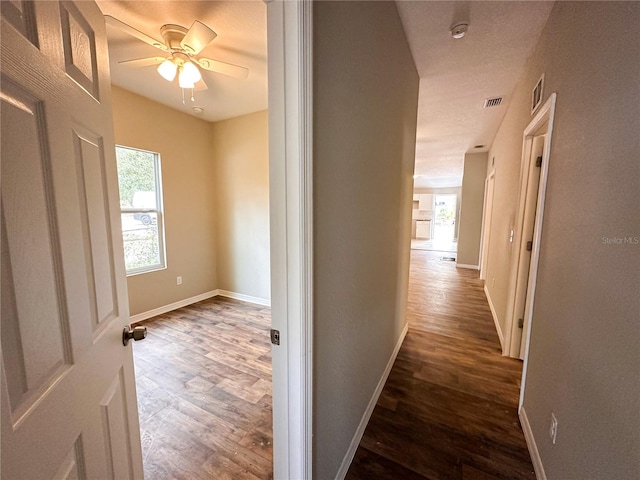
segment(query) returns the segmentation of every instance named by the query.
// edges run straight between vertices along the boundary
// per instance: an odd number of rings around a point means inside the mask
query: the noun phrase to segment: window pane
[[[117,146],[116,151],[120,196],[122,228],[126,270],[128,275],[147,272],[165,268],[164,247],[164,234],[161,215],[162,201],[159,154],[125,147]]]
[[[127,271],[143,268],[158,267],[162,265],[160,251],[157,216],[155,212],[145,212],[143,213],[122,213],[122,222],[125,262]]]
[[[122,208],[156,209],[155,154],[148,152],[120,147],[116,147],[116,151],[118,167],[118,175],[120,194],[120,203]]]

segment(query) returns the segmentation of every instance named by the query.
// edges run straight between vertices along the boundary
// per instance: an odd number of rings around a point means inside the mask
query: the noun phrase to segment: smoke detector
[[[465,22],[461,22],[454,25],[450,28],[450,32],[452,37],[455,39],[459,39],[463,38],[466,34],[468,30],[469,24]]]

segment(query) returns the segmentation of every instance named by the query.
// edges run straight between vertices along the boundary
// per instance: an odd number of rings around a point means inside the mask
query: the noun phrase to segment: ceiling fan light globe
[[[189,80],[194,84],[201,80],[202,76],[199,70],[195,64],[189,61],[183,65],[182,71],[183,75],[186,75]]]
[[[195,82],[193,82],[191,78],[186,74],[185,73],[184,69],[181,69],[181,70],[178,76],[179,84],[180,87],[184,89],[193,89],[195,86]]]
[[[166,80],[170,82],[174,80],[177,72],[177,66],[170,60],[168,59],[158,66],[157,70],[160,75]]]

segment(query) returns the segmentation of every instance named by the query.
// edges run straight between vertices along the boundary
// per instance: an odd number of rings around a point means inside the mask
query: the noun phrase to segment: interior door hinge
[[[280,334],[279,330],[271,329],[270,332],[271,343],[275,345],[280,345]]]
[[[536,162],[536,167],[541,167],[542,163],[543,156],[542,158],[542,156],[538,156],[540,157],[537,157]]]
[[[533,247],[532,241],[528,241],[526,245],[526,250],[528,251],[532,251],[532,245]]]
[[[518,328],[523,328],[523,323],[524,323],[522,318],[518,320]]]

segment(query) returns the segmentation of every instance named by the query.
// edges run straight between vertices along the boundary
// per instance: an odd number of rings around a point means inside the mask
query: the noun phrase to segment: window
[[[158,153],[150,152],[116,145],[116,151],[120,198],[121,215],[125,261],[127,275],[133,275],[157,270],[165,268],[164,233],[162,211],[162,200],[160,158]]]

